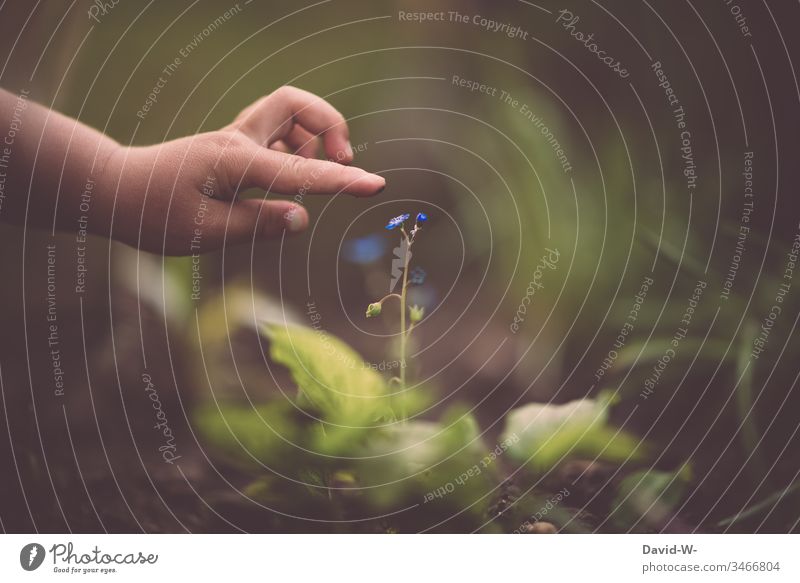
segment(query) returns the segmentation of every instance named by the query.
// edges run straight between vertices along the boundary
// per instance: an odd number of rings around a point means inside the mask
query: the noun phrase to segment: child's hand
[[[225,244],[244,243],[304,230],[309,222],[306,210],[294,202],[269,199],[237,200],[237,192],[253,187],[284,195],[333,194],[341,192],[357,196],[371,196],[383,190],[386,181],[381,177],[347,165],[353,160],[345,119],[329,104],[310,93],[291,87],[283,87],[246,108],[231,125],[219,130],[148,147],[115,148],[99,177],[95,192],[103,197],[94,201],[99,216],[114,217],[101,224],[92,216],[91,229],[145,250],[169,254],[185,254],[213,250]],[[314,159],[320,148],[320,136],[327,161]]]

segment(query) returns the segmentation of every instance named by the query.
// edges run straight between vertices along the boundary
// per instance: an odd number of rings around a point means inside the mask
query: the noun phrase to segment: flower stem
[[[406,326],[406,313],[407,283],[408,271],[411,255],[410,250],[412,241],[403,229],[402,231],[407,244],[404,259],[404,263],[402,289],[400,301],[401,305],[401,312],[400,363],[406,362],[407,341]],[[405,394],[406,384],[406,367],[401,366],[400,371],[400,379],[402,390]],[[404,405],[400,413],[404,421],[407,416]],[[401,402],[405,401],[405,396],[403,393]]]
[[[395,293],[390,293],[381,299],[377,302],[375,303],[381,304],[385,301],[391,298],[396,298],[401,299],[402,295]]]
[[[401,334],[400,361],[403,362],[406,358],[407,341],[406,328],[406,291],[404,287],[402,294],[401,307]],[[401,385],[404,390],[406,387],[406,379],[405,370],[404,367],[401,371]],[[405,273],[404,278],[405,280]]]

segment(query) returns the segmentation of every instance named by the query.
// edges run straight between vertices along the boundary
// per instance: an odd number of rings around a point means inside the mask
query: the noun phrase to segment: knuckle
[[[271,93],[270,97],[276,100],[285,100],[291,98],[292,96],[297,90],[296,88],[288,85],[285,85],[278,88]]]
[[[290,155],[286,161],[284,167],[287,172],[301,177],[309,171],[308,165],[305,159],[299,156],[294,155]]]
[[[343,114],[336,109],[331,106],[333,116],[334,126],[340,128],[344,131],[347,131],[347,125],[346,120]]]
[[[337,164],[329,163],[333,165],[329,170],[331,174],[331,185],[337,190],[343,190],[349,187],[352,182],[353,182],[352,177],[348,168]]]
[[[218,167],[230,178],[234,178],[236,174],[244,172],[247,168],[250,161],[243,150],[236,148],[229,147],[222,150],[218,153]]]

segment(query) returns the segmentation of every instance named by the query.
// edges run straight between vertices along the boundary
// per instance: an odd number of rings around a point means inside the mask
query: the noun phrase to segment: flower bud
[[[366,311],[366,317],[369,318],[375,316],[380,315],[382,307],[381,303],[370,303]]]
[[[423,319],[424,315],[424,307],[420,307],[416,305],[409,307],[410,323],[417,323]]]

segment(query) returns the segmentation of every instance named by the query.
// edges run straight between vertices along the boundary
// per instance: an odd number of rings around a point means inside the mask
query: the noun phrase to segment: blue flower
[[[410,214],[406,213],[393,218],[389,221],[385,228],[389,230],[395,229],[396,227],[401,226],[404,222],[410,218]]]
[[[416,217],[416,222],[421,223],[425,222],[429,219],[428,218],[426,214],[419,212]]]
[[[427,274],[426,274],[425,270],[418,266],[417,266],[413,269],[412,269],[409,275],[411,283],[415,285],[420,285],[424,283]]]
[[[378,234],[373,234],[367,236],[354,239],[345,242],[343,246],[343,255],[346,260],[358,264],[369,264],[374,262],[385,254],[387,242],[385,238]]]

